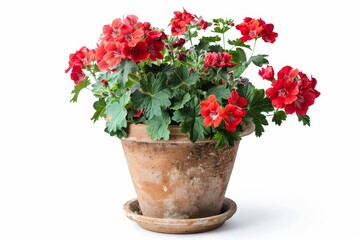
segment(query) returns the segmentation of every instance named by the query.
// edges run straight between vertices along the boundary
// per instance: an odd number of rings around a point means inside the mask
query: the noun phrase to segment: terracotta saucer
[[[209,217],[202,218],[186,219],[168,219],[148,217],[142,215],[139,206],[137,199],[130,200],[123,205],[123,210],[125,215],[130,219],[134,221],[143,228],[154,232],[165,233],[181,234],[186,233],[196,233],[209,231],[215,229],[219,227],[227,220],[233,216],[237,209],[237,205],[234,201],[228,198],[225,198],[221,213],[217,215]]]

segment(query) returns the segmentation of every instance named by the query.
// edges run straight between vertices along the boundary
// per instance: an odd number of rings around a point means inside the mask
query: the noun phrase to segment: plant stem
[[[251,57],[252,57],[255,51],[257,39],[255,39],[252,51]]]
[[[189,39],[191,46],[192,47],[193,47],[192,38],[191,37],[191,33],[190,28],[188,31]]]
[[[223,45],[224,51],[226,49],[225,42],[226,44],[225,39],[225,33],[222,33],[223,37]]]

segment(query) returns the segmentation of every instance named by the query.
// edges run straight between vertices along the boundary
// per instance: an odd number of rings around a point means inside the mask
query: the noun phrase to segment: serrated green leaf
[[[86,78],[79,84],[75,86],[71,93],[71,94],[75,94],[74,95],[70,101],[71,102],[77,102],[78,97],[82,89],[83,89],[89,86],[90,84],[90,79],[89,81],[88,77],[84,77]]]
[[[164,139],[165,140],[169,140],[170,132],[168,129],[168,125],[170,124],[171,120],[167,113],[161,112],[163,113],[159,116],[156,116],[151,119],[152,120],[147,120],[145,123],[148,125],[146,129],[146,131],[150,133],[150,135],[151,139],[156,140]]]
[[[176,68],[173,66],[169,64],[165,63],[166,64],[155,65],[157,64],[148,64],[144,66],[145,73],[150,73],[150,72],[154,74],[165,72],[170,73],[174,71],[175,71]]]
[[[173,100],[174,103],[173,104],[171,107],[172,110],[178,110],[184,107],[184,106],[191,98],[190,94],[187,91],[186,93],[182,93],[182,94],[178,96],[176,94]]]
[[[272,105],[270,99],[265,96],[265,91],[262,89],[257,89],[253,87],[250,83],[245,85],[238,88],[239,95],[245,97],[248,101],[245,109],[247,113],[246,117],[251,119],[255,126],[255,135],[260,137],[264,131],[263,125],[268,125],[268,121],[266,120],[266,116],[261,112],[270,112],[274,110]]]
[[[231,132],[224,130],[217,130],[215,134],[214,139],[216,142],[216,148],[220,148],[226,145],[230,146],[234,146],[235,141],[239,141],[241,138],[240,133],[238,132]]]
[[[126,128],[117,129],[116,131],[110,132],[108,128],[109,127],[107,127],[103,130],[111,136],[116,136],[120,139],[124,137],[127,137],[127,133]]]
[[[280,126],[281,125],[283,121],[285,121],[287,117],[286,113],[282,110],[278,111],[275,111],[273,116],[272,120],[275,124]]]
[[[104,98],[101,98],[93,104],[93,108],[96,110],[94,114],[91,119],[92,120],[95,122],[101,117],[104,117],[105,115],[105,113],[106,103]]]
[[[110,133],[111,132],[117,132],[118,129],[124,128],[127,126],[127,122],[126,118],[127,114],[127,110],[125,107],[128,102],[129,102],[130,98],[130,94],[131,93],[127,92],[120,98],[119,102],[115,102],[110,104],[106,106],[105,115],[111,117],[111,121],[107,122],[107,127]]]
[[[264,55],[260,54],[260,55],[253,56],[248,60],[252,62],[257,66],[260,67],[262,67],[262,65],[270,63],[269,62],[265,57],[269,56],[268,55]]]
[[[244,47],[250,49],[251,49],[250,45],[245,44],[244,42],[239,39],[235,39],[237,40],[228,40],[228,43],[231,45],[240,47]]]
[[[209,51],[212,52],[223,52],[224,51],[222,46],[220,45],[213,45],[209,47]]]
[[[203,41],[200,39],[199,43],[194,46],[195,48],[195,50],[199,51],[203,50],[208,51],[210,46],[210,43],[206,41]]]
[[[221,41],[221,38],[220,37],[216,35],[217,36],[203,36],[200,40],[200,41],[207,42],[216,42]]]
[[[118,81],[120,83],[122,83],[122,85],[125,85],[128,79],[128,75],[133,72],[136,72],[138,68],[138,65],[133,61],[129,59],[124,59],[126,60],[122,60],[117,68],[118,70],[119,68],[121,69]]]
[[[226,85],[220,85],[213,87],[208,90],[207,95],[208,96],[212,94],[214,94],[216,96],[217,100],[226,99],[230,96],[230,91],[227,87]]]
[[[232,62],[236,62],[234,63],[238,64],[230,69],[234,72],[235,77],[236,76],[240,76],[245,70],[248,66],[249,64],[247,61],[247,59],[246,54],[244,50],[240,48],[237,48],[236,51],[229,51],[229,55],[230,53],[232,57]]]
[[[306,125],[310,126],[310,117],[308,115],[304,115],[302,116],[297,115],[298,117],[298,119],[301,123],[302,121],[304,126]]]
[[[265,115],[254,112],[252,113],[250,113],[249,116],[251,116],[253,122],[255,126],[255,135],[258,137],[260,137],[264,131],[264,129],[263,125],[268,125],[268,120],[267,122],[266,117]]]
[[[173,117],[172,119],[177,122],[180,123],[180,131],[183,133],[188,133],[189,137],[192,142],[196,142],[197,140],[201,140],[205,138],[205,136],[209,134],[210,130],[209,128],[204,126],[203,121],[203,117],[199,115],[200,108],[199,103],[198,97],[194,97],[186,104],[184,108],[181,109],[174,112]]]
[[[144,114],[149,120],[155,116],[159,116],[162,114],[162,110],[170,106],[171,104],[170,99],[171,95],[171,91],[166,87],[167,75],[164,73],[160,73],[156,75],[150,73],[145,76],[140,80],[141,90],[139,89],[134,92],[132,96],[132,101],[134,105],[135,109],[144,109]]]
[[[190,69],[182,65],[180,67],[176,68],[176,70],[171,74],[170,75],[168,81],[168,85],[172,87],[173,88],[177,88],[184,85],[187,87],[189,87],[199,81],[199,79],[198,75],[193,72],[190,72]]]

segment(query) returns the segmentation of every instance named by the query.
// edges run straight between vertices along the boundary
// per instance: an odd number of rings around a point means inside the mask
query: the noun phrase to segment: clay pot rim
[[[140,123],[139,124],[129,123],[127,128],[128,136],[121,139],[123,141],[149,142],[156,143],[184,143],[189,144],[189,143],[193,144],[189,139],[187,134],[181,133],[179,129],[180,129],[180,125],[169,125],[168,129],[170,132],[170,140],[152,140],[149,133],[145,130],[148,125]],[[241,137],[247,136],[251,134],[255,131],[255,124],[251,123],[247,125],[243,124],[243,130],[241,133]],[[199,143],[197,144],[216,142],[212,139],[203,139],[205,140],[200,140],[195,143]]]

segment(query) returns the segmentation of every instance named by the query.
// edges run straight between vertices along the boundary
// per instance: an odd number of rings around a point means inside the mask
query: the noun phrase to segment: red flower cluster
[[[213,125],[216,129],[224,119],[226,130],[233,132],[236,130],[237,126],[241,123],[242,119],[246,114],[246,112],[243,108],[247,103],[246,99],[239,96],[238,92],[233,90],[230,97],[228,99],[228,103],[225,107],[225,110],[216,100],[216,96],[212,94],[208,98],[208,100],[205,100],[199,103],[201,108],[200,113],[204,118],[204,125],[209,126]]]
[[[273,32],[274,26],[273,24],[268,24],[260,18],[261,19],[257,19],[246,17],[243,23],[236,25],[236,29],[240,31],[243,36],[239,39],[244,42],[245,42],[250,40],[259,38],[260,37],[266,42],[274,43],[278,34],[275,32]]]
[[[155,62],[158,59],[163,59],[163,55],[161,53],[165,45],[164,41],[167,37],[162,31],[151,29],[151,24],[147,22],[139,22],[137,17],[133,15],[128,15],[123,21],[120,18],[114,19],[111,25],[105,25],[103,28],[103,33],[101,37],[95,53],[95,57],[100,70],[105,70],[110,69],[120,63],[122,59],[131,59],[135,62],[150,59]]]
[[[77,85],[85,78],[85,74],[82,69],[82,67],[85,67],[89,65],[94,59],[95,54],[94,50],[89,50],[86,46],[82,47],[77,51],[69,56],[69,66],[65,71],[65,73],[67,73],[71,70],[70,78],[75,82],[76,86]]]
[[[232,57],[229,53],[225,52],[217,52],[219,53],[213,52],[208,52],[204,60],[204,67],[205,69],[209,67],[232,67],[238,65],[235,63],[230,63],[230,61]]]
[[[276,108],[284,108],[286,114],[291,114],[295,112],[300,116],[306,115],[309,107],[313,104],[315,100],[320,94],[315,88],[317,82],[315,78],[311,77],[311,81],[307,76],[307,75],[289,66],[285,66],[279,71],[277,75],[277,79],[274,78],[274,71],[271,66],[267,66],[266,70],[263,68],[259,71],[259,75],[264,79],[272,81],[272,87],[266,90],[266,94],[270,99],[272,101],[272,105]]]
[[[196,20],[194,15],[190,13],[189,13],[184,9],[183,8],[183,12],[177,11],[174,12],[175,16],[171,21],[172,22],[168,25],[171,25],[171,32],[172,36],[177,36],[182,34],[186,32],[187,30],[187,26],[190,26],[192,23],[199,26],[199,28],[205,30],[208,26],[208,22],[203,20],[201,17],[197,20]]]

